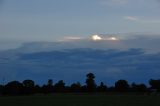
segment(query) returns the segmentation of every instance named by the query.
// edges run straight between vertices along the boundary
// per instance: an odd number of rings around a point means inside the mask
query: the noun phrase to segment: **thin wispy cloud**
[[[127,16],[123,17],[125,20],[136,21],[140,20],[139,19],[138,17],[132,16]]]
[[[134,16],[124,16],[123,19],[130,21],[132,21],[142,23],[160,23],[160,20],[158,19],[153,19],[141,18]]]
[[[73,36],[69,36],[65,37],[57,41],[63,41],[61,42],[65,41],[63,42],[67,41],[70,41],[81,40],[85,39],[83,37]]]

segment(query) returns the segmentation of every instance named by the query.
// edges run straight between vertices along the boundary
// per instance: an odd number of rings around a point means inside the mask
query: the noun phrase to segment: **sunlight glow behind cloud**
[[[92,35],[92,40],[96,41],[103,40],[101,39],[103,38],[98,35]]]
[[[110,40],[115,41],[119,39],[115,37],[114,37],[109,37],[108,40]]]

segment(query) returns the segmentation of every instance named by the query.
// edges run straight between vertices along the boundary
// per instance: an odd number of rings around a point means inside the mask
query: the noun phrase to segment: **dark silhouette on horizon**
[[[93,73],[89,73],[85,76],[87,77],[86,82],[87,91],[90,92],[94,92],[96,89],[96,85],[94,79],[95,77]]]
[[[92,73],[88,73],[86,76],[86,83],[85,85],[81,85],[80,82],[74,83],[69,86],[66,86],[64,81],[63,80],[59,80],[57,83],[53,84],[53,80],[51,79],[48,80],[47,84],[45,84],[42,86],[36,85],[34,81],[29,79],[22,81],[24,82],[14,81],[9,82],[5,85],[0,85],[0,95],[26,95],[39,94],[43,94],[62,93],[88,93],[98,92],[111,93],[115,92],[116,93],[123,93],[125,92],[139,94],[146,94],[159,93],[160,91],[160,80],[152,80],[154,79],[149,80],[149,82],[150,86],[148,87],[144,84],[137,84],[133,82],[130,86],[128,83],[128,81],[122,79],[115,82],[115,86],[109,87],[102,82],[98,86],[95,82],[95,75]]]

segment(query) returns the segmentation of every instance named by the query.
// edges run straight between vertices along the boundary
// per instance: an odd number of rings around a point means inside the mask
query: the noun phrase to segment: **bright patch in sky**
[[[98,40],[102,40],[102,38],[98,35],[93,35],[92,38],[92,40],[97,41]]]
[[[79,37],[64,37],[64,40],[67,41],[77,40],[81,40],[83,38]]]
[[[112,40],[115,41],[119,39],[115,37],[112,37],[108,38],[108,40]]]
[[[111,37],[104,37],[104,38],[98,35],[92,35],[92,40],[96,41],[103,40],[107,40],[114,41],[118,40],[118,38],[113,36]]]

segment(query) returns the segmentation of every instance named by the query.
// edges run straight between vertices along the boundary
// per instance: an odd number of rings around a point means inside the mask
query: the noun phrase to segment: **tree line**
[[[39,94],[61,93],[82,93],[103,92],[115,92],[122,93],[126,92],[141,93],[147,93],[160,92],[160,80],[152,80],[154,79],[149,80],[149,84],[150,86],[148,87],[144,84],[139,84],[133,83],[130,85],[129,86],[128,81],[124,80],[120,80],[116,81],[114,86],[110,87],[109,87],[102,82],[98,86],[95,82],[95,75],[92,73],[88,73],[86,76],[86,83],[85,85],[81,85],[79,82],[71,84],[70,86],[66,86],[64,81],[62,80],[58,81],[57,83],[53,84],[53,80],[51,79],[48,80],[47,84],[45,84],[42,86],[36,85],[34,81],[32,80],[25,80],[22,82],[16,81],[12,81],[8,83],[5,85],[0,85],[0,95],[28,95],[41,93]]]

